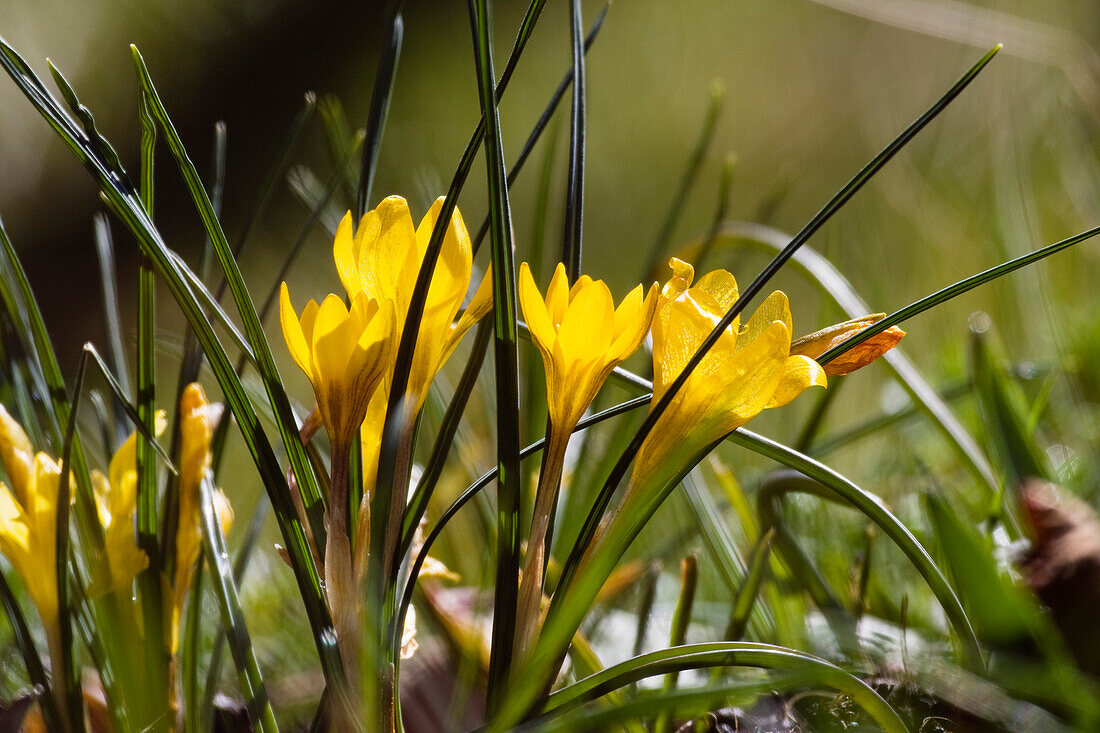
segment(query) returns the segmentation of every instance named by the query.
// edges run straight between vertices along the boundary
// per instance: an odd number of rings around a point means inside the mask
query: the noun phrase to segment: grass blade
[[[643,655],[610,667],[551,694],[547,700],[547,715],[538,722],[546,722],[549,715],[557,716],[587,701],[641,679],[672,672],[720,666],[748,666],[802,673],[809,678],[846,694],[865,710],[887,731],[906,732],[907,727],[890,705],[862,681],[829,662],[802,652],[772,645],[746,642],[715,642],[680,646]]]
[[[363,155],[356,199],[356,222],[360,221],[369,208],[375,172],[380,151],[382,136],[388,114],[403,38],[403,19],[401,13],[395,9],[390,20],[390,41],[382,56],[373,86],[366,130],[366,143],[363,149]]]
[[[126,394],[130,394],[131,384],[125,349],[122,342],[122,327],[119,306],[114,249],[108,220],[104,214],[97,214],[94,219],[95,240],[103,294],[104,320],[107,342],[111,359],[111,366]],[[121,419],[116,419],[115,429],[118,441],[123,439],[125,431]]]
[[[692,613],[698,581],[697,559],[695,555],[690,555],[681,561],[681,590],[673,616],[669,642],[669,647],[678,647],[684,644]],[[654,733],[667,733],[671,728],[671,714],[666,710],[659,715],[654,725]],[[675,691],[680,670],[673,670],[666,675],[662,689],[667,695]]]
[[[583,220],[585,138],[585,55],[582,42],[581,0],[572,0],[570,14],[570,32],[573,63],[572,108],[570,132],[570,150],[565,215],[563,230],[563,246],[562,259],[570,281],[575,282],[581,273]]]
[[[255,655],[254,649],[242,613],[225,542],[213,498],[213,488],[209,474],[201,481],[202,496],[201,507],[204,547],[207,560],[212,571],[212,582],[219,605],[230,649],[238,670],[239,681],[245,696],[251,719],[257,731],[275,733],[278,729]]]
[[[485,148],[488,177],[494,304],[494,347],[496,386],[496,418],[498,481],[497,502],[497,565],[487,707],[492,711],[504,689],[511,662],[519,572],[520,445],[517,302],[512,227],[499,118],[494,91],[495,76],[490,31],[492,26],[491,3],[487,0],[470,0],[481,107],[485,126]]]

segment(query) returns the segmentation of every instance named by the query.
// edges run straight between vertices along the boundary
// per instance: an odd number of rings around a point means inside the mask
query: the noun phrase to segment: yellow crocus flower
[[[415,228],[406,200],[398,196],[390,196],[364,215],[354,233],[352,213],[346,214],[338,227],[333,252],[338,273],[350,299],[362,293],[377,300],[392,303],[398,336],[402,332],[417,278],[444,199],[440,196]],[[415,397],[415,413],[423,406],[430,383],[466,331],[492,308],[491,279],[487,273],[468,307],[456,324],[454,319],[468,291],[472,270],[472,244],[461,215],[456,207],[447,228],[424,306],[407,391]]]
[[[137,432],[131,433],[110,460],[108,477],[98,470],[91,471],[91,476],[100,523],[104,527],[105,551],[103,563],[96,569],[94,579],[87,591],[92,599],[111,592],[127,591],[135,578],[148,566],[148,556],[137,545],[134,522],[137,500]],[[166,427],[165,412],[156,411],[154,433],[159,436]]]
[[[185,388],[180,399],[180,456],[179,501],[176,540],[175,570],[170,649],[173,653],[177,650],[179,618],[201,553],[202,542],[201,505],[201,482],[212,467],[211,442],[214,428],[221,415],[221,404],[210,404],[200,384],[192,383]],[[233,520],[233,511],[225,494],[218,488],[213,494],[216,513],[223,532],[228,532]]]
[[[287,286],[283,282],[280,295],[280,317],[283,333],[291,355],[312,383],[320,414],[332,443],[344,450],[349,447],[365,416],[368,403],[382,380],[390,361],[393,339],[393,310],[389,302],[376,300],[360,292],[352,296],[350,309],[334,294],[328,295],[319,306],[313,299],[308,302],[299,319],[291,303]]]
[[[787,296],[778,290],[767,297],[740,331],[738,320],[730,324],[692,372],[650,433],[637,456],[632,483],[647,481],[675,470],[695,452],[741,426],[764,409],[785,405],[810,386],[826,386],[826,371],[808,356],[791,354],[791,318]],[[662,290],[661,304],[653,323],[654,402],[659,401],[702,343],[739,296],[735,277],[724,269],[710,272],[693,285],[694,271],[691,265],[674,258],[670,263],[674,275]]]
[[[637,286],[616,306],[605,282],[582,275],[570,288],[564,264],[558,263],[544,298],[536,286],[528,264],[522,262],[519,273],[518,297],[531,336],[543,359],[551,427],[537,490],[518,600],[515,648],[517,665],[525,657],[538,633],[538,616],[545,570],[545,539],[559,486],[566,449],[571,433],[614,368],[637,350],[646,337],[658,302],[657,284],[653,284],[646,293],[642,285]]]
[[[58,602],[56,556],[56,514],[60,467],[51,457],[40,452],[28,461],[9,464],[4,454],[5,467],[12,482],[12,488],[0,481],[0,551],[10,562],[22,580],[29,596],[37,609],[52,644],[56,631],[58,615]],[[13,469],[25,469],[20,480],[13,477]]]
[[[544,299],[537,289],[527,263],[522,263],[519,271],[518,298],[533,341],[541,353],[544,362],[548,405],[551,423],[569,433],[580,419],[613,369],[637,350],[646,337],[657,305],[657,284],[653,284],[647,293],[639,284],[615,307],[610,291],[604,282],[582,275],[570,288],[564,265],[558,264]]]
[[[444,199],[439,197],[415,228],[406,199],[391,195],[364,215],[356,229],[350,211],[341,221],[334,241],[333,254],[339,277],[350,299],[364,292],[369,297],[392,304],[395,322],[393,359],[404,327],[416,281]],[[425,302],[406,392],[412,397],[406,405],[406,422],[411,425],[425,402],[431,382],[466,332],[492,308],[492,277],[487,271],[466,309],[455,323],[455,317],[468,290],[472,272],[472,244],[460,212],[456,207],[447,228]],[[382,433],[389,396],[388,376],[386,383],[375,393],[367,409],[362,432],[362,456],[365,494],[370,495],[375,481]]]

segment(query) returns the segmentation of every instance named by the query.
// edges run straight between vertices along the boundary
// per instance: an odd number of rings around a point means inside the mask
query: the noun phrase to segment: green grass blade
[[[363,149],[363,155],[356,199],[356,223],[368,211],[381,143],[382,136],[387,118],[402,45],[404,29],[402,14],[395,8],[390,20],[390,41],[384,52],[377,71],[372,91],[366,130],[366,143]]]
[[[35,696],[41,707],[45,722],[50,730],[63,730],[63,724],[44,666],[34,644],[33,638],[24,616],[2,570],[0,570],[0,600],[11,626],[13,637],[23,659],[30,681],[35,687]]]
[[[714,500],[698,479],[698,471],[693,470],[686,475],[682,483],[684,491],[683,495],[699,528],[699,533],[722,579],[729,591],[735,595],[748,584],[751,565],[741,555],[723,519],[723,513]],[[755,627],[762,638],[774,638],[775,620],[766,606],[759,606]]]
[[[274,733],[278,729],[241,608],[225,542],[213,500],[213,488],[208,474],[201,483],[202,491],[201,513],[205,554],[211,570],[212,585],[217,597],[231,652],[238,671],[239,680],[251,718],[257,731]]]
[[[746,631],[751,612],[756,602],[766,573],[774,532],[770,530],[761,535],[751,550],[748,561],[748,570],[741,587],[737,592],[724,635],[724,640],[735,641],[740,640]]]
[[[520,559],[519,544],[520,471],[517,301],[511,218],[499,118],[494,90],[495,73],[490,32],[492,23],[490,0],[470,0],[470,9],[474,32],[475,55],[482,115],[486,122],[485,147],[491,221],[490,236],[492,251],[494,307],[494,339],[498,483],[497,500],[497,568],[494,597],[494,609],[487,706],[492,711],[504,690],[511,662]]]
[[[59,647],[61,658],[52,661],[61,663],[62,670],[54,670],[55,685],[59,677],[62,683],[61,694],[65,697],[69,731],[84,731],[84,718],[82,684],[73,637],[72,618],[70,599],[70,479],[72,451],[76,432],[76,418],[83,389],[87,363],[87,354],[83,353],[80,358],[74,385],[74,395],[64,437],[60,459],[61,465],[56,501],[55,532],[55,566],[54,571],[57,590]]]
[[[299,437],[296,423],[259,318],[210,200],[157,93],[140,53],[132,46],[132,52],[140,83],[154,116],[165,135],[166,141],[179,167],[214,248],[245,328],[245,332],[256,359],[257,366],[275,416],[281,438],[297,480],[306,512],[316,537],[324,537],[323,504],[316,480]]]
[[[585,55],[582,42],[581,0],[572,0],[570,11],[570,29],[573,64],[572,105],[570,132],[570,149],[565,214],[563,229],[563,248],[561,261],[565,264],[569,281],[576,281],[581,272],[583,233],[584,171],[585,147]]]
[[[131,384],[125,348],[122,342],[122,327],[119,306],[115,256],[109,223],[105,214],[97,214],[94,219],[94,225],[97,256],[100,272],[100,280],[103,291],[104,322],[112,369],[117,376],[125,394],[130,394]],[[117,438],[121,440],[125,432],[120,419],[115,424]]]
[[[677,223],[704,162],[716,129],[716,124],[721,111],[725,91],[722,85],[715,83],[712,87],[710,101],[703,124],[689,157],[687,167],[680,181],[671,205],[652,244],[645,262],[645,269],[640,273],[643,281],[662,264]],[[724,207],[728,194],[728,182],[721,187],[725,189],[727,195],[720,195],[720,208]],[[732,166],[727,166],[730,177],[732,174]]]
[[[649,413],[616,464],[600,492],[586,520],[579,537],[563,568],[563,585],[567,586],[593,537],[616,489],[637,452],[657,421],[699,364],[724,331],[776,273],[802,246],[820,228],[876,173],[921,130],[952,102],[989,62],[1001,47],[997,46],[984,56],[931,107],[869,162],[846,184],[825,205],[790,241],[739,296],[700,345],[659,401],[653,404]]]
[[[436,485],[443,472],[444,466],[467,403],[476,383],[493,333],[488,322],[484,321],[478,325],[473,346],[466,365],[452,396],[436,434],[431,453],[406,510],[398,552],[398,556],[403,557],[412,545],[415,531],[424,516]]]
[[[680,646],[643,655],[613,666],[553,693],[547,698],[546,709],[549,714],[560,715],[582,703],[641,679],[672,672],[720,666],[747,666],[806,674],[806,678],[847,694],[887,731],[906,732],[908,728],[891,706],[862,681],[828,661],[791,649],[765,644],[745,642],[714,642]]]

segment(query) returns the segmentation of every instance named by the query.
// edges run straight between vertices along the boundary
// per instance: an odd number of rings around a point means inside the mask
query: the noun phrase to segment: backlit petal
[[[556,339],[556,329],[551,321],[544,301],[535,284],[528,264],[525,262],[520,265],[518,284],[518,297],[523,314],[532,338],[536,345],[545,350],[551,349]]]
[[[338,276],[350,298],[362,290],[358,267],[358,259],[353,232],[353,221],[351,212],[349,210],[342,219],[338,227],[334,241],[333,254]]]
[[[790,331],[792,322],[788,298],[782,291],[773,291],[756,310],[750,318],[738,336],[738,343],[736,348],[739,350],[750,343],[775,321],[781,321]]]
[[[786,405],[805,390],[813,386],[827,387],[826,371],[813,360],[804,356],[789,356],[785,363],[784,374],[768,407],[773,408]]]
[[[280,323],[288,350],[298,366],[308,377],[312,375],[310,348],[304,335],[302,326],[291,304],[287,284],[283,282],[280,288]]]
[[[34,451],[29,439],[20,424],[0,404],[0,458],[11,483],[11,489],[15,498],[21,505],[26,502]]]

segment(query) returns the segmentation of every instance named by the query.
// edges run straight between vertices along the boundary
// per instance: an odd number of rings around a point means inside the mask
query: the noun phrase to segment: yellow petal
[[[291,304],[287,284],[283,282],[280,288],[280,323],[289,352],[299,367],[308,377],[312,376],[310,348],[308,344],[301,324]]]
[[[451,329],[443,358],[445,362],[466,332],[477,322],[493,309],[493,292],[492,271],[490,265],[483,276],[479,285],[469,303],[457,322]]]
[[[27,501],[27,489],[32,468],[34,451],[29,439],[20,424],[0,404],[0,459],[12,485],[11,489],[16,500],[22,505]]]
[[[738,335],[738,343],[736,348],[739,350],[750,343],[775,321],[781,321],[790,331],[792,327],[792,320],[787,296],[781,291],[773,291],[755,311],[743,329]]]
[[[726,270],[719,269],[708,273],[702,277],[692,286],[692,290],[706,293],[713,299],[722,315],[738,300],[738,287],[735,277]]]
[[[563,365],[573,361],[592,362],[603,358],[609,349],[614,327],[614,304],[609,290],[602,281],[592,281],[582,282],[583,278],[577,282],[583,287],[575,290],[576,294],[573,298],[558,329],[555,351],[564,355]]]
[[[673,270],[673,275],[660,292],[662,302],[676,299],[681,294],[691,286],[694,276],[694,270],[691,264],[674,257],[669,260],[669,267]]]
[[[379,227],[375,241],[364,241],[359,274],[366,279],[376,278],[380,294],[385,298],[398,301],[402,304],[401,313],[405,312],[417,276],[415,263],[419,262],[416,244],[417,235],[407,203],[401,196],[390,196],[383,200],[374,211],[378,218]],[[369,251],[370,255],[365,268],[363,258]]]
[[[565,266],[559,263],[556,267],[547,291],[545,301],[548,314],[552,324],[557,328],[562,322],[569,304],[569,286]]]
[[[650,329],[658,301],[658,285],[653,283],[642,301],[642,285],[638,286],[627,295],[615,312],[615,320],[614,331],[616,335],[611,347],[611,356],[618,362],[624,361],[640,347]]]
[[[790,356],[786,361],[783,376],[767,408],[773,408],[786,405],[805,390],[813,386],[827,387],[826,371],[815,361],[805,356]]]
[[[732,357],[719,373],[709,381],[715,388],[716,409],[723,414],[722,434],[728,433],[746,422],[769,405],[784,375],[790,344],[790,332],[782,321],[774,321],[759,336]]]
[[[19,552],[26,552],[28,545],[29,535],[24,511],[8,487],[0,481],[0,551],[11,560]]]
[[[355,247],[355,239],[353,233],[353,221],[351,212],[349,210],[342,219],[338,227],[334,241],[333,254],[338,275],[350,299],[363,290],[358,269],[358,253]]]
[[[533,341],[541,350],[548,351],[552,349],[557,337],[556,329],[550,318],[545,302],[534,281],[528,265],[525,261],[520,267],[518,283],[518,297],[523,314]]]

